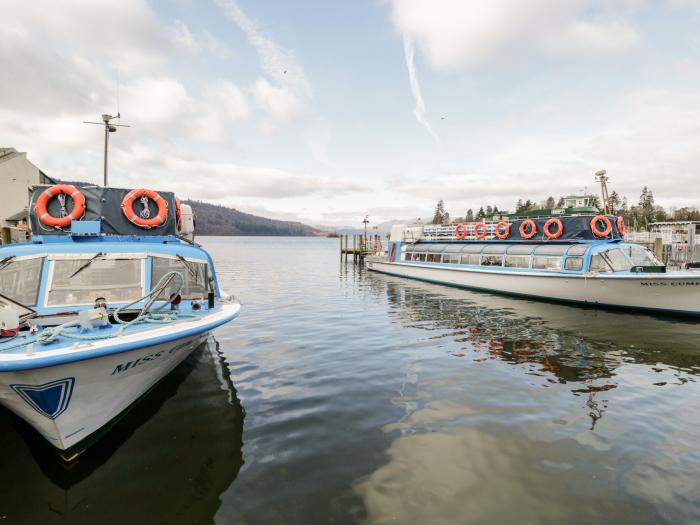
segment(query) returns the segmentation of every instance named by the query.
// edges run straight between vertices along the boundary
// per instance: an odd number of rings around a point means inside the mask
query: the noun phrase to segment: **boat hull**
[[[177,341],[153,345],[130,351],[63,365],[0,374],[0,403],[24,419],[55,447],[61,450],[71,449],[116,418],[184,360],[207,337],[205,332]]]
[[[618,276],[609,274],[563,274],[539,272],[515,272],[451,266],[452,267],[399,262],[392,263],[372,256],[366,260],[367,269],[383,273],[465,288],[554,301],[620,308],[662,312],[680,315],[700,315],[700,276],[689,271],[686,275],[670,274],[646,274]]]

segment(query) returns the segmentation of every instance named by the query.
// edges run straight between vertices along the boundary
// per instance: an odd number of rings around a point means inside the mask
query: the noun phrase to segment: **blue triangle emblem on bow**
[[[17,394],[35,410],[49,419],[55,419],[63,413],[68,407],[72,394],[75,381],[74,377],[70,377],[39,385],[22,385],[16,384],[10,386]]]

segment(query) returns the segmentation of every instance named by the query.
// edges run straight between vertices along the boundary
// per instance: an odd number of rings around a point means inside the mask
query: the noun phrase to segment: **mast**
[[[604,214],[609,215],[613,213],[612,206],[609,197],[607,185],[609,178],[606,174],[606,170],[603,169],[596,172],[595,175],[595,180],[600,183],[601,187],[601,191],[603,204],[603,210]]]
[[[130,125],[114,124],[109,123],[113,119],[120,119],[120,113],[115,116],[107,114],[101,114],[102,122],[83,121],[83,123],[102,125],[105,127],[104,142],[103,180],[103,186],[107,188],[108,182],[108,151],[109,133],[116,132],[118,127],[130,127]]]

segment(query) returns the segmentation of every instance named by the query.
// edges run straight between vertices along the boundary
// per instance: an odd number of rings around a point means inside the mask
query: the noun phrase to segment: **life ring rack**
[[[148,189],[142,188],[132,190],[126,195],[122,201],[121,206],[124,214],[127,219],[134,224],[140,227],[149,229],[163,225],[166,221],[168,217],[168,205],[165,199],[156,192]],[[155,217],[144,216],[135,213],[133,207],[135,200],[145,198],[155,201],[158,211]],[[147,208],[144,208],[141,213],[142,215]]]
[[[36,202],[35,211],[40,222],[48,226],[56,228],[64,228],[69,226],[73,220],[78,220],[82,218],[85,212],[85,195],[73,185],[65,184],[55,184],[41,193]],[[71,197],[73,201],[73,208],[71,212],[62,217],[55,217],[48,212],[48,205],[52,198],[61,194]]]

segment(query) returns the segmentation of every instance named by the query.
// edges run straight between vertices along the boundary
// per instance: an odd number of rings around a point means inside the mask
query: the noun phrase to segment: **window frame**
[[[41,306],[40,302],[42,297],[42,277],[46,268],[47,260],[47,254],[43,253],[39,254],[34,254],[17,256],[12,260],[11,264],[16,264],[21,261],[26,261],[36,259],[41,259],[39,273],[39,277],[37,281],[35,295],[33,303],[22,303],[4,293],[3,294],[13,301],[26,306],[35,308]]]

